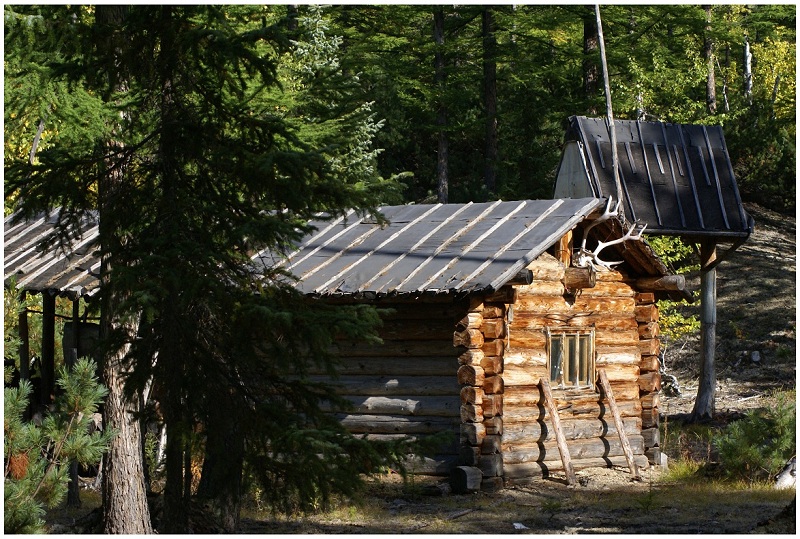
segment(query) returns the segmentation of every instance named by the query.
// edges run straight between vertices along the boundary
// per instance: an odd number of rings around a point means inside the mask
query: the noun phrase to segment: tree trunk
[[[103,367],[103,380],[109,392],[104,408],[104,428],[114,428],[118,433],[109,444],[109,449],[104,458],[102,489],[104,512],[104,534],[148,534],[152,531],[144,481],[143,458],[141,451],[141,434],[139,422],[135,415],[139,411],[137,399],[126,399],[124,390],[127,367],[126,355],[129,348],[127,345],[106,355]],[[109,315],[110,308],[106,308],[102,314],[105,321],[104,327],[118,329],[122,324],[129,331],[133,331],[137,325],[134,320],[124,324]]]
[[[219,406],[213,406],[209,411],[206,433],[205,457],[197,494],[198,498],[204,500],[213,513],[216,520],[226,533],[234,533],[238,529],[240,518],[242,478],[244,457],[244,438],[237,414],[229,401],[224,406],[220,400]]]
[[[743,77],[744,95],[748,103],[752,105],[752,55],[748,38],[745,35],[744,48],[744,68]]]
[[[587,6],[583,18],[583,82],[585,98],[588,104],[587,114],[593,116],[598,114],[598,109],[595,100],[598,93],[599,69],[598,64],[596,59],[599,45],[598,30],[594,8],[593,6]]]
[[[706,97],[709,113],[715,114],[717,107],[716,91],[715,68],[715,62],[713,53],[714,43],[711,34],[712,6],[705,4],[704,8],[706,12],[706,22],[703,54],[707,67],[707,78]]]
[[[485,6],[482,15],[484,97],[486,132],[484,163],[484,184],[490,196],[496,192],[496,170],[498,150],[497,127],[498,129],[497,114],[496,45],[495,28],[492,9],[490,6]]]
[[[438,105],[436,121],[438,136],[437,168],[436,172],[437,182],[437,202],[442,203],[448,203],[448,155],[447,116],[447,107],[444,95],[446,75],[445,70],[444,49],[444,13],[442,7],[436,7],[433,16],[434,22],[435,60],[434,73],[438,96]]]
[[[127,399],[125,388],[126,375],[130,366],[127,357],[130,345],[138,327],[138,317],[124,315],[119,309],[125,293],[115,287],[111,278],[114,256],[121,249],[121,239],[118,234],[115,217],[121,210],[120,205],[125,204],[119,192],[125,181],[125,167],[115,162],[108,162],[108,171],[101,181],[98,192],[100,216],[100,242],[104,251],[101,266],[101,340],[115,343],[114,349],[106,349],[101,366],[102,379],[109,392],[103,408],[103,424],[105,429],[114,428],[118,433],[111,441],[103,460],[102,491],[104,514],[104,533],[123,534],[146,534],[153,533],[146,493],[140,424],[136,415],[139,410],[138,398]],[[119,31],[127,14],[127,8],[123,6],[97,5],[95,24],[100,38],[97,45],[99,51],[118,51]],[[112,54],[109,69],[108,96],[125,88],[125,77],[116,54]],[[109,148],[119,149],[120,143],[110,140]],[[108,156],[120,153],[108,151]]]
[[[692,421],[702,421],[711,419],[714,413],[716,377],[715,372],[716,290],[716,268],[712,266],[716,259],[716,247],[714,242],[710,240],[701,243],[701,357],[699,387],[691,417]]]

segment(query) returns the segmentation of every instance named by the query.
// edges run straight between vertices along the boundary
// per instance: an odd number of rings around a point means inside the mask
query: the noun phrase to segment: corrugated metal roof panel
[[[379,295],[433,293],[468,293],[473,291],[498,289],[602,203],[601,199],[581,199],[397,206],[379,208],[390,224],[382,226],[372,219],[340,219],[332,223],[321,221],[312,223],[318,231],[306,236],[295,251],[286,257],[281,265],[300,278],[296,286],[307,295],[329,295],[370,293]],[[254,257],[256,263],[272,265],[279,256],[265,250]]]
[[[14,278],[18,287],[29,291],[40,292],[46,290],[54,290],[72,297],[94,294],[99,285],[100,259],[98,239],[99,232],[95,213],[86,213],[80,223],[80,233],[65,245],[52,245],[42,251],[42,244],[54,235],[58,209],[48,215],[43,213],[28,220],[21,220],[17,214],[4,218],[4,282],[7,286]]]
[[[648,223],[647,233],[746,237],[752,232],[752,218],[744,212],[721,126],[688,125],[624,120],[614,120],[622,185],[626,201],[624,208],[629,220]],[[612,166],[612,148],[605,118],[571,117],[567,140],[580,141],[593,189],[602,196],[615,196],[616,191]],[[558,177],[555,197],[570,196],[567,178]]]

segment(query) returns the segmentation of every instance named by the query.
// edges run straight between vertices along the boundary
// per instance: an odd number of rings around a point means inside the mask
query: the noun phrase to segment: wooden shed
[[[747,240],[754,228],[754,220],[744,209],[721,126],[618,120],[610,124],[606,119],[572,116],[569,121],[565,144],[554,188],[554,197],[613,197],[620,202],[618,216],[622,223],[638,223],[646,228],[646,234],[676,236],[696,248],[700,264],[701,331],[699,388],[692,415],[697,420],[711,419],[714,410],[716,379],[714,360],[716,344],[716,267]]]
[[[279,264],[299,278],[296,285],[312,301],[370,303],[390,310],[381,329],[382,345],[342,341],[336,346],[341,362],[338,391],[352,403],[353,409],[337,411],[342,422],[351,432],[373,438],[417,437],[449,430],[453,441],[415,464],[416,473],[459,476],[462,488],[493,490],[574,468],[634,464],[640,467],[658,458],[659,327],[656,300],[663,295],[683,295],[683,278],[672,275],[637,233],[609,214],[606,199],[583,198],[533,201],[394,206],[379,208],[389,224],[353,215],[330,222],[324,221],[289,254],[259,253],[253,260],[269,265]],[[607,379],[616,405],[612,411],[608,394],[597,384],[601,375]],[[626,459],[623,439],[631,450]],[[563,435],[560,452],[557,432]]]

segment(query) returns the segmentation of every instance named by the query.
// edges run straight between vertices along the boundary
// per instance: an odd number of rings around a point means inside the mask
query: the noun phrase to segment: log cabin
[[[589,467],[621,465],[636,469],[658,460],[659,328],[658,298],[687,296],[682,276],[672,274],[641,236],[641,229],[618,220],[607,199],[591,198],[380,207],[386,222],[353,214],[331,221],[324,220],[288,254],[258,253],[253,260],[266,266],[281,265],[298,278],[295,284],[310,301],[372,304],[386,310],[380,345],[337,341],[340,377],[331,381],[353,408],[334,412],[352,433],[374,439],[415,438],[446,431],[453,435],[436,454],[422,455],[409,465],[418,474],[449,475],[458,491],[495,490],[552,475]]]

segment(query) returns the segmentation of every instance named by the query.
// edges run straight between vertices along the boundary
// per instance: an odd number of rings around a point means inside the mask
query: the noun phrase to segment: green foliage
[[[796,391],[777,391],[769,397],[770,406],[749,411],[744,419],[730,423],[722,433],[715,440],[715,446],[718,451],[723,474],[728,478],[744,480],[749,483],[768,480],[777,473],[796,452]]]
[[[53,507],[62,501],[66,493],[70,460],[84,464],[98,463],[113,435],[112,431],[88,433],[88,425],[107,393],[106,389],[97,382],[95,377],[96,365],[84,357],[70,371],[65,368],[60,369],[58,384],[62,392],[57,398],[55,411],[45,417],[40,426],[30,422],[23,422],[22,418],[31,394],[31,384],[23,379],[18,388],[4,388],[4,533],[44,533],[43,517],[45,507]]]
[[[669,300],[661,300],[657,302],[659,310],[659,323],[663,341],[665,345],[674,343],[686,336],[697,332],[700,328],[700,322],[696,314],[686,314],[685,303]],[[650,236],[647,241],[662,261],[666,263],[675,273],[682,274],[699,269],[699,264],[696,259],[692,246],[684,242],[681,238],[672,236]]]

